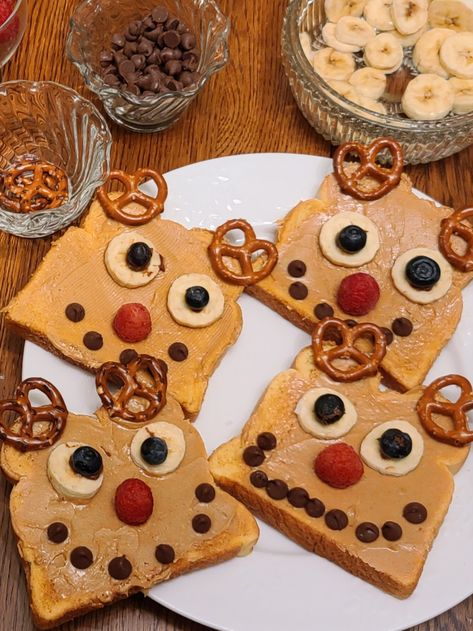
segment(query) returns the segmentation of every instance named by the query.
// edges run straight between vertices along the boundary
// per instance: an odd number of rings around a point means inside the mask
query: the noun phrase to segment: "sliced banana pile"
[[[451,113],[462,114],[473,112],[473,0],[325,0],[326,22],[322,29],[322,37],[325,47],[315,51],[311,34],[304,32],[300,34],[302,48],[313,68],[332,88],[347,99],[372,111],[386,114],[386,107],[380,100],[386,92],[387,76],[396,72],[403,64],[406,54],[412,55],[412,61],[419,74],[410,81],[403,95],[401,103],[405,115],[415,120],[438,120]]]

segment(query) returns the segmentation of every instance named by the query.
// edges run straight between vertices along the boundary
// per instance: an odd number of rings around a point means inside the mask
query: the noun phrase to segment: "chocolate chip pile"
[[[158,6],[142,19],[130,22],[123,33],[115,33],[111,40],[111,48],[100,53],[103,81],[109,86],[123,89],[137,96],[154,96],[159,93],[182,90],[194,86],[199,80],[201,75],[197,70],[201,53],[196,47],[196,36],[183,21],[173,15],[163,6]]]

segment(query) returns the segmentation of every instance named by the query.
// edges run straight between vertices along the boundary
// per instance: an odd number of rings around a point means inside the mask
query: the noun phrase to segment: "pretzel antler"
[[[451,264],[458,269],[464,272],[469,272],[473,271],[473,225],[469,222],[463,223],[473,217],[473,208],[468,208],[456,212],[442,220],[439,238],[439,246],[442,253]],[[464,253],[460,254],[453,249],[451,240],[454,235],[460,237],[466,244],[466,249]]]

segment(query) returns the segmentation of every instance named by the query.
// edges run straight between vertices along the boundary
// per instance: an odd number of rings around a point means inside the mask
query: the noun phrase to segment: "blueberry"
[[[339,396],[332,394],[324,394],[317,398],[314,405],[314,410],[316,417],[320,423],[326,425],[334,423],[341,419],[345,413],[345,407],[343,401]]]
[[[92,479],[97,479],[101,473],[103,468],[102,458],[99,452],[95,449],[89,446],[81,446],[76,449],[71,456],[70,461],[70,465],[74,472],[84,477]]]
[[[126,255],[126,261],[128,265],[132,270],[137,271],[143,270],[149,265],[153,252],[153,250],[145,242],[134,242],[129,248]]]
[[[204,287],[200,286],[192,286],[187,289],[185,295],[185,300],[190,309],[194,311],[200,311],[206,307],[209,302],[210,298],[208,291]]]
[[[365,247],[367,239],[367,234],[365,230],[355,225],[349,225],[342,229],[338,235],[337,240],[337,245],[343,250],[348,253],[355,253],[360,251]]]
[[[417,256],[410,260],[406,267],[406,276],[411,286],[417,289],[424,290],[429,290],[440,280],[441,272],[439,265],[435,260],[425,256]]]
[[[141,444],[141,455],[146,462],[151,465],[158,465],[163,463],[166,459],[168,455],[168,448],[165,440],[158,437],[149,437]]]
[[[384,457],[396,459],[401,459],[406,457],[412,452],[412,440],[409,434],[394,428],[393,429],[389,429],[384,432],[379,440],[381,452]]]

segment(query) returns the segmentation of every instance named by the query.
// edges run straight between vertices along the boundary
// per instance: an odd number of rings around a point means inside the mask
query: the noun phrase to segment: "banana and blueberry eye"
[[[375,427],[364,439],[360,448],[360,454],[365,464],[384,475],[403,476],[416,468],[421,460],[424,449],[424,443],[421,435],[415,427],[406,421],[395,420],[383,423]]]
[[[342,212],[332,217],[322,226],[319,237],[319,245],[324,256],[333,264],[345,267],[358,267],[370,262],[375,256],[379,248],[379,237],[376,225],[367,216],[353,212]]]
[[[427,304],[435,301],[446,295],[452,284],[452,267],[439,251],[426,248],[415,248],[404,253],[398,257],[392,269],[392,275],[393,281],[398,291],[414,303]]]
[[[119,234],[110,241],[105,252],[104,261],[108,272],[115,282],[123,287],[134,288],[146,285],[158,275],[164,268],[162,258],[151,241],[136,232],[131,231]]]
[[[136,466],[152,475],[161,476],[168,474],[176,470],[181,463],[184,457],[186,449],[184,434],[180,428],[170,423],[162,421],[152,423],[140,429],[135,435],[130,446],[130,451],[131,457]]]
[[[57,445],[50,454],[48,460],[47,471],[50,482],[60,496],[72,500],[84,500],[92,498],[99,490],[103,481],[103,462],[101,454],[92,446],[69,442]]]
[[[326,388],[313,388],[306,392],[298,402],[295,411],[300,425],[304,431],[320,439],[329,439],[338,438],[348,433],[357,421],[357,413],[355,407],[349,399],[340,393]]]
[[[177,323],[187,327],[198,328],[209,326],[221,317],[223,313],[225,301],[223,293],[218,284],[208,276],[203,274],[192,273],[178,277],[172,284],[169,290],[167,302],[168,309],[172,317]]]

